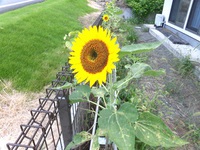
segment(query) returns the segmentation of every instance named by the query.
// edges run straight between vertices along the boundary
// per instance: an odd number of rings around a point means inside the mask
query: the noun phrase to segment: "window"
[[[188,12],[189,5],[191,1],[192,0],[173,0],[172,6],[169,18],[169,21],[174,24],[180,27],[183,27],[185,22],[186,17]]]
[[[192,6],[191,12],[189,16],[189,19],[187,25],[187,29],[191,30],[197,34],[199,34],[200,36],[200,0],[194,0],[194,2]]]

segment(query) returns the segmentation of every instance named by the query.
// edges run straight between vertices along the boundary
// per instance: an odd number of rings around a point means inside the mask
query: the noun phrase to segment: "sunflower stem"
[[[106,108],[107,108],[107,104],[104,97],[103,96],[103,101]]]
[[[102,85],[107,92],[109,92],[105,85],[103,83]]]
[[[113,88],[113,82],[116,82],[113,80],[116,80],[115,76],[116,72],[117,71],[113,70],[112,74],[109,74],[109,78],[110,92],[110,107],[114,107],[112,108],[116,109],[116,93],[114,89]]]
[[[101,106],[101,105],[94,102],[90,100],[88,100],[89,102],[97,106],[98,104],[100,108],[105,109],[105,107]]]

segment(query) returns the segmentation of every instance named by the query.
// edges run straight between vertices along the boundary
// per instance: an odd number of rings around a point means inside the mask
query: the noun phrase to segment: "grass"
[[[55,0],[48,0],[41,3],[35,4],[20,9],[2,14],[0,14],[0,79],[6,81],[11,81],[14,87],[22,91],[40,91],[43,87],[51,82],[51,80],[55,78],[56,72],[60,71],[61,67],[67,60],[67,52],[64,48],[64,42],[63,38],[65,34],[71,31],[76,30],[80,30],[82,27],[81,23],[77,19],[87,13],[94,11],[93,9],[87,6],[87,0]]]

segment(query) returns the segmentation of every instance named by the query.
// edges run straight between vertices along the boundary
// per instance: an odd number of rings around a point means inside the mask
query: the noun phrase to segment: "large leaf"
[[[79,85],[81,86],[77,86],[75,92],[74,90],[70,96],[69,94],[70,103],[74,103],[87,101],[89,98],[91,91],[90,87],[87,85]]]
[[[149,70],[144,72],[144,75],[147,76],[151,76],[155,77],[160,76],[165,74],[165,70],[163,69],[159,69],[161,70]]]
[[[151,68],[148,64],[142,63],[136,63],[132,65],[128,65],[124,66],[128,69],[129,69],[129,71],[127,75],[124,79],[122,79],[114,83],[114,87],[115,89],[120,91],[122,89],[126,88],[128,85],[129,81],[130,81],[135,78],[138,78],[142,77],[145,72],[151,70]]]
[[[133,78],[130,72],[128,72],[127,76],[124,78],[120,80],[115,82],[113,86],[114,90],[120,91],[121,90],[127,87],[129,83]]]
[[[120,106],[119,110],[117,110],[105,109],[100,112],[99,124],[99,128],[102,129],[107,132],[109,139],[110,140],[114,142],[117,146],[119,150],[134,150],[135,144],[135,137],[134,130],[131,124],[135,122],[137,120],[138,116],[137,109],[132,104],[128,103],[125,103]]]
[[[154,42],[150,43],[145,43],[135,44],[127,45],[122,47],[119,53],[120,57],[122,57],[126,55],[135,54],[141,53],[144,52],[148,52],[160,46],[161,44],[161,42]]]
[[[78,133],[75,135],[74,136],[72,142],[70,142],[67,146],[65,150],[71,150],[69,149],[74,148],[92,139],[90,138],[92,137],[91,134],[85,131],[81,131],[83,132]]]
[[[160,118],[154,115],[149,112],[145,112],[141,113],[138,120],[135,124],[135,136],[143,142],[151,146],[160,146],[168,148],[172,147],[176,147],[181,146],[187,144],[187,142],[186,142],[175,135],[174,134],[165,124]]]
[[[92,88],[91,93],[96,97],[102,97],[103,98],[106,92],[106,90],[102,87],[98,87],[100,88]]]
[[[135,63],[132,65],[126,65],[126,68],[130,69],[130,71],[132,75],[133,78],[138,78],[143,77],[141,76],[145,73],[144,72],[151,70],[152,70],[151,66],[147,65],[149,64],[141,63]]]
[[[95,135],[93,137],[92,150],[99,150],[100,146],[98,141],[98,137],[99,136]]]

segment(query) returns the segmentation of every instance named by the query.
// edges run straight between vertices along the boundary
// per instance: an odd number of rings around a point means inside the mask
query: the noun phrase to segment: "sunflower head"
[[[90,81],[90,88],[97,80],[99,84],[100,85],[104,82],[106,82],[106,79],[107,73],[112,73],[112,71],[115,67],[114,63],[118,61],[119,61],[118,54],[119,50],[120,52],[119,46],[116,42],[117,38],[111,38],[111,36],[110,31],[106,30],[105,31],[102,27],[98,27],[94,26],[93,27],[89,27],[89,29],[86,28],[79,33],[77,38],[76,38],[72,44],[72,52],[70,52],[69,63],[71,65],[70,69],[71,68],[75,74],[75,78],[76,78],[78,83],[85,81],[86,83]]]
[[[103,16],[103,21],[106,22],[109,20],[109,16],[106,14],[104,15]]]

